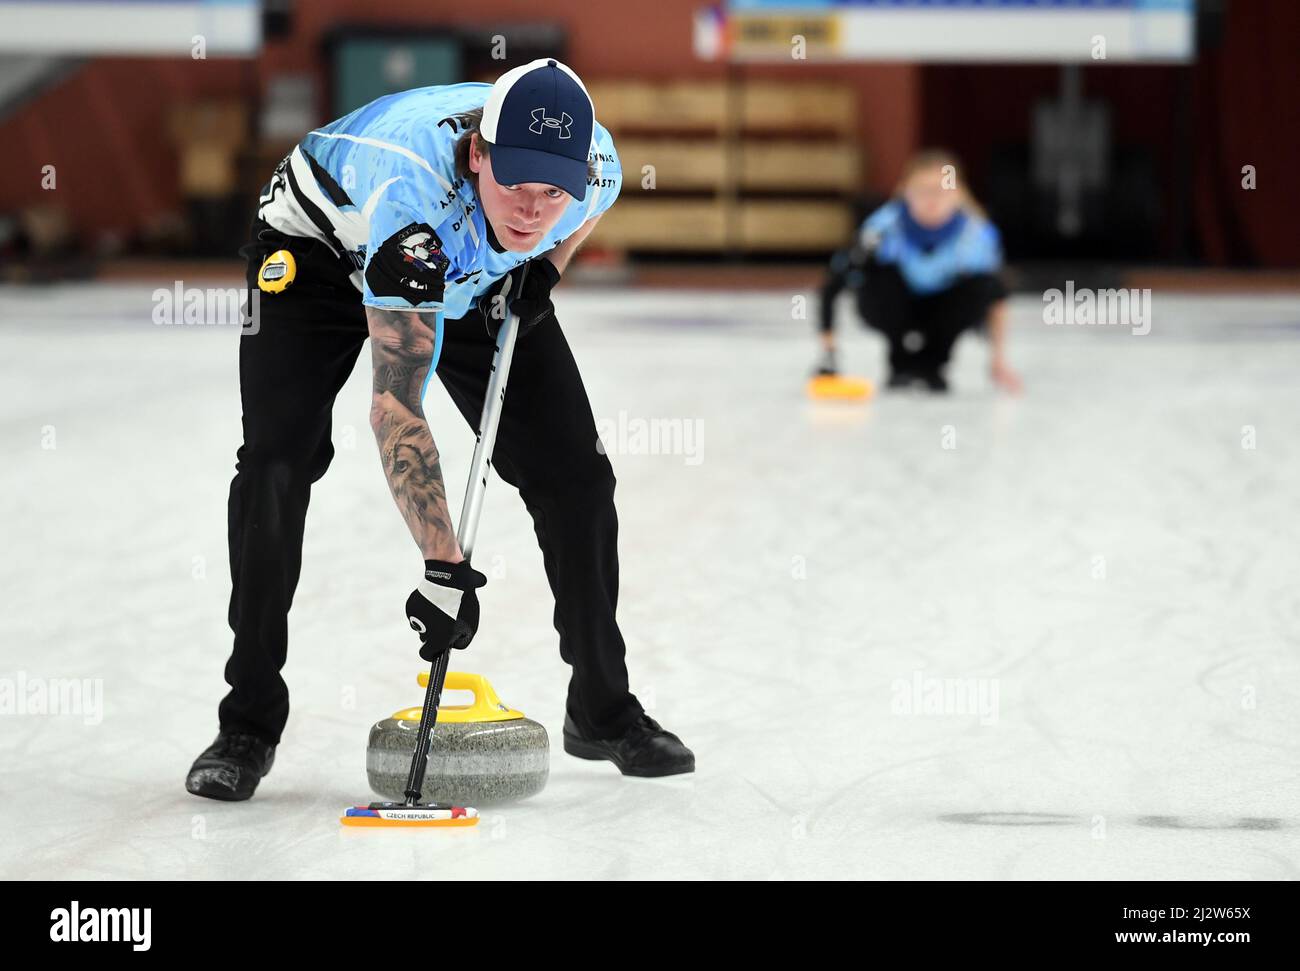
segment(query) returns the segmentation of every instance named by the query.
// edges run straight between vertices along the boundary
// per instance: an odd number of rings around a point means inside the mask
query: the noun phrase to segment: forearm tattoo
[[[371,419],[388,484],[400,512],[426,559],[453,559],[459,550],[451,520],[437,449],[423,413],[420,396],[432,358],[436,336],[434,315],[366,308],[372,344],[373,376]]]

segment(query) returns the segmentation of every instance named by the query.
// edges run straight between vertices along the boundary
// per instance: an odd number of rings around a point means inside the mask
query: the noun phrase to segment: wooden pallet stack
[[[603,218],[592,243],[632,253],[798,254],[827,252],[841,245],[851,232],[851,197],[860,187],[861,157],[855,134],[856,108],[853,90],[834,82],[787,83],[767,81],[673,82],[609,81],[589,84],[599,121],[613,133],[625,176],[620,200]]]

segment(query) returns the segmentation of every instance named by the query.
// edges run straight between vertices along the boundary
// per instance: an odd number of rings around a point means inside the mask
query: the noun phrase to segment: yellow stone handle
[[[464,672],[449,672],[445,677],[444,690],[466,690],[473,693],[474,699],[470,705],[439,706],[437,721],[451,723],[503,721],[524,718],[523,713],[512,709],[502,703],[489,681],[483,675]],[[422,711],[418,707],[397,712],[393,717],[408,721],[418,721]],[[418,683],[423,689],[428,683],[428,672],[421,672],[418,676]]]

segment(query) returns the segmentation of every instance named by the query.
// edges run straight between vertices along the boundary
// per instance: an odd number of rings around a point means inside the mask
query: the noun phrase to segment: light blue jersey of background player
[[[961,276],[995,272],[1003,265],[999,232],[989,221],[973,213],[959,210],[947,225],[932,230],[921,226],[912,219],[903,200],[895,199],[882,206],[863,222],[860,235],[861,245],[879,264],[896,266],[911,291],[919,295],[933,294],[949,288]]]

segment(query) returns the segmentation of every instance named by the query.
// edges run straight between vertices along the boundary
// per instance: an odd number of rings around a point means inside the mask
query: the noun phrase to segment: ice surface
[[[12,705],[0,719],[0,876],[11,878],[627,878],[1300,878],[1300,308],[1292,297],[1194,299],[1156,293],[1152,333],[1141,338],[1119,328],[1043,326],[1037,301],[1016,299],[1011,353],[1029,388],[1019,400],[989,391],[986,347],[969,337],[959,345],[950,397],[880,396],[865,405],[809,402],[802,390],[815,348],[787,293],[564,292],[559,306],[619,474],[623,621],[633,685],[654,715],[696,750],[698,773],[673,780],[625,780],[610,766],[568,758],[558,746],[566,681],[531,523],[512,489],[492,480],[475,562],[489,574],[480,635],[459,666],[487,674],[505,701],[546,725],[554,742],[548,789],[466,831],[349,831],[336,822],[345,805],[368,800],[363,757],[370,723],[418,700],[416,648],[401,612],[420,561],[386,490],[368,424],[368,351],[336,404],[334,466],[312,494],[302,581],[290,620],[292,718],[274,770],[249,804],[200,801],[181,787],[189,762],[212,739],[228,647],[225,500],[240,428],[233,329],[154,326],[149,287],[99,285],[0,290],[0,471],[5,497],[0,583],[0,697]],[[103,685],[103,716],[12,713],[19,683],[85,678]],[[473,437],[434,382],[428,409],[453,496],[461,493]],[[648,419],[686,419],[703,436],[670,454],[632,454]],[[843,322],[845,369],[880,378],[881,344]],[[985,713],[928,712],[929,678],[971,688]]]

